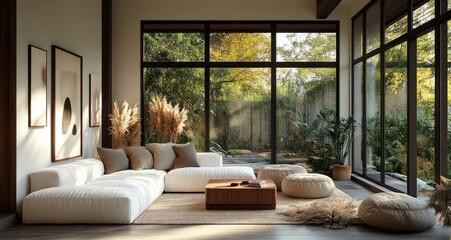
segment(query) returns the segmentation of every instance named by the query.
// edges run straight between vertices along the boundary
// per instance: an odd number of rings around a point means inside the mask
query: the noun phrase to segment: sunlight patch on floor
[[[259,235],[263,237],[270,233],[274,230],[274,226],[268,225],[202,225],[186,225],[160,231],[156,234],[151,234],[152,238],[161,240],[168,239],[174,240],[203,239],[223,239],[228,238],[233,239],[234,237],[251,236],[259,236]]]

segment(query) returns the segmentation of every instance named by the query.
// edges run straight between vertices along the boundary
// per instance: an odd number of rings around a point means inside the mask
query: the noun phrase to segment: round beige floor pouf
[[[257,179],[269,179],[273,180],[277,187],[277,191],[281,191],[281,184],[283,179],[287,176],[291,174],[298,173],[307,173],[307,170],[303,167],[298,165],[282,164],[276,164],[272,165],[266,165],[260,168],[258,172]]]
[[[302,173],[297,174],[292,174],[284,178],[281,185],[282,192],[290,196],[300,198],[321,198],[330,196],[334,192],[335,188],[335,184],[331,178],[325,175],[312,173],[308,174]]]
[[[361,203],[358,210],[358,217],[366,224],[373,227],[385,230],[403,232],[415,232],[424,231],[432,227],[436,222],[434,211],[433,209],[426,206],[426,203],[418,199],[402,193],[389,192],[385,193],[377,193],[370,196]]]

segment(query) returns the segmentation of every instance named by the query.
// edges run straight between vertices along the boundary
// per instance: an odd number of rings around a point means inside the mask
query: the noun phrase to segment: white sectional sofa
[[[53,166],[30,174],[30,194],[23,200],[23,222],[28,224],[37,223],[89,223],[93,224],[100,223],[130,224],[153,202],[164,192],[203,192],[205,186],[209,179],[254,179],[255,175],[251,167],[222,167],[222,156],[215,153],[197,153],[200,167],[190,167],[174,169],[167,172],[162,170],[151,169],[137,170],[124,170],[104,175],[104,166],[101,160],[94,158],[79,160],[70,163]]]

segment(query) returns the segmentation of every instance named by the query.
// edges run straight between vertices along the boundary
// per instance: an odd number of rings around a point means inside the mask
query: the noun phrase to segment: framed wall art
[[[82,57],[76,54],[56,46],[52,46],[52,124],[52,161],[64,160],[81,156],[82,154]]]
[[[29,127],[43,127],[47,126],[47,51],[37,47],[30,45],[28,47],[28,123]]]
[[[90,127],[100,127],[101,119],[101,85],[99,76],[94,74],[90,74],[89,79],[89,111]]]

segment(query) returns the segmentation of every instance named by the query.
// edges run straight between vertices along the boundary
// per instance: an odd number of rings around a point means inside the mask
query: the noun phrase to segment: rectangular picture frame
[[[28,45],[28,127],[47,127],[47,51],[32,45]]]
[[[83,132],[82,117],[82,56],[69,51],[54,45],[52,47],[52,138],[52,161],[57,161],[70,159],[82,156],[82,130]]]
[[[101,84],[99,76],[95,74],[90,74],[89,77],[89,111],[90,127],[100,127],[101,119]]]

